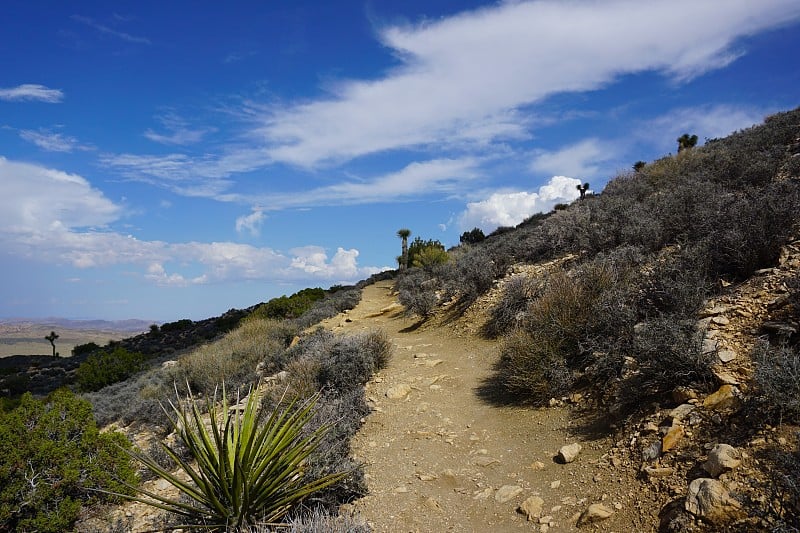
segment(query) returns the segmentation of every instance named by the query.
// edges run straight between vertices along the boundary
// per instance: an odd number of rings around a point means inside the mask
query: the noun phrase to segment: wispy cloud
[[[59,89],[52,89],[42,85],[36,84],[23,84],[16,87],[8,88],[0,88],[0,100],[11,101],[39,101],[49,103],[58,103],[62,101],[64,96],[63,92]]]
[[[59,133],[41,129],[37,131],[31,130],[21,130],[19,134],[21,138],[36,145],[43,150],[53,152],[71,152],[75,150],[89,151],[94,149],[94,147],[80,143],[76,138]]]
[[[79,15],[72,15],[71,19],[86,25],[94,29],[102,34],[118,38],[131,43],[151,45],[150,39],[143,37],[132,35],[128,33],[116,30],[110,27],[100,23],[91,18]]]
[[[221,199],[240,202],[255,202],[273,209],[282,209],[296,207],[304,207],[359,204],[401,201],[433,194],[462,192],[466,184],[481,177],[480,161],[474,158],[461,159],[440,159],[410,163],[401,170],[369,179],[348,181],[314,189],[276,194],[242,196],[237,194],[222,195]]]
[[[608,85],[626,73],[656,71],[681,82],[729,64],[745,51],[735,46],[738,39],[800,18],[800,5],[794,0],[766,0],[757,4],[748,0],[644,2],[629,0],[611,0],[603,2],[566,2],[524,1],[508,2],[433,22],[404,26],[389,26],[379,31],[380,38],[402,63],[379,80],[345,80],[333,86],[328,97],[284,107],[275,107],[264,115],[260,133],[270,147],[269,154],[276,160],[307,167],[338,162],[381,151],[446,144],[458,140],[488,142],[521,133],[512,111],[537,102],[557,93],[593,90]]]
[[[458,217],[458,224],[464,230],[477,227],[485,231],[491,231],[501,226],[515,226],[533,214],[550,211],[558,203],[564,203],[571,202],[580,195],[575,186],[581,184],[581,180],[562,176],[554,176],[536,192],[498,192],[481,201],[468,203],[466,210]]]
[[[158,117],[157,119],[168,133],[158,133],[152,129],[145,130],[144,136],[152,141],[163,144],[184,146],[200,142],[206,134],[215,131],[215,128],[190,128],[188,122],[172,112],[166,115]]]
[[[775,108],[732,105],[730,104],[715,104],[674,109],[663,115],[649,121],[638,130],[642,139],[650,142],[664,151],[672,151],[677,150],[677,137],[685,133],[696,134],[701,139],[724,137],[736,131],[761,123],[767,115],[779,110]]]
[[[554,151],[539,151],[535,156],[530,167],[534,172],[552,175],[566,175],[575,176],[581,179],[589,179],[597,177],[613,169],[606,168],[608,163],[617,157],[616,148],[611,142],[604,142],[594,138],[590,138]]]
[[[239,233],[248,232],[253,236],[259,236],[261,226],[266,218],[266,216],[262,209],[254,209],[252,213],[238,217],[235,224],[236,230]]]

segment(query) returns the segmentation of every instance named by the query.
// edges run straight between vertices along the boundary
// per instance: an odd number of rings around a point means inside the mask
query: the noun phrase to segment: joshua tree
[[[586,192],[589,188],[589,184],[588,182],[581,185],[576,185],[577,190],[580,192],[580,198],[584,200]]]
[[[59,338],[59,335],[57,334],[53,331],[51,331],[49,335],[45,336],[45,339],[49,341],[52,347],[53,354],[53,358],[57,356],[55,345],[55,340]]]
[[[404,228],[397,231],[397,236],[402,239],[402,254],[400,260],[400,269],[402,270],[408,267],[408,238],[411,234],[411,230]]]
[[[687,133],[685,133],[677,139],[678,145],[678,154],[683,150],[689,149],[693,147],[697,144],[698,140],[698,135],[690,135]]]

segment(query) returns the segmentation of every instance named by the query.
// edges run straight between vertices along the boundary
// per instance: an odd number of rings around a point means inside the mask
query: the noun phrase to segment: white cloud
[[[72,15],[71,19],[86,25],[98,31],[99,33],[112,36],[131,43],[142,44],[151,44],[151,42],[148,38],[139,36],[132,35],[128,33],[117,30],[103,24],[97,22],[93,19],[88,17],[77,15]]]
[[[27,163],[16,162],[0,157],[0,226],[6,230],[23,231],[43,231],[55,227],[74,228],[103,226],[117,219],[121,212],[121,208],[112,202],[80,176]]]
[[[614,82],[622,74],[649,71],[659,72],[681,81],[727,65],[743,52],[733,48],[737,39],[791,22],[800,16],[800,4],[795,0],[766,0],[756,3],[749,0],[682,0],[643,2],[636,0],[609,0],[602,2],[509,2],[432,22],[406,26],[389,26],[380,31],[380,38],[402,63],[382,78],[373,80],[345,80],[332,87],[330,97],[273,110],[265,115],[260,133],[270,147],[269,155],[276,160],[309,167],[382,151],[456,142],[490,141],[523,133],[513,111],[557,93],[594,90]]]
[[[247,231],[254,236],[259,236],[261,226],[266,217],[263,211],[259,209],[255,209],[252,213],[238,217],[235,224],[236,231],[240,233]]]
[[[307,246],[290,250],[292,254],[291,268],[312,276],[328,280],[348,281],[352,282],[368,277],[373,274],[389,268],[385,267],[380,268],[372,267],[359,267],[356,260],[360,252],[356,249],[346,249],[339,247],[335,255],[329,260],[327,253],[324,248],[317,246]]]
[[[589,179],[601,175],[604,169],[604,164],[615,159],[617,154],[613,144],[599,141],[598,139],[590,138],[556,151],[539,151],[531,164],[531,170],[548,175],[558,174],[563,175],[579,176],[583,179]]]
[[[66,262],[77,268],[92,268],[125,265],[141,268],[143,278],[160,285],[183,286],[239,280],[260,280],[272,282],[334,281],[362,279],[382,269],[357,265],[358,250],[340,248],[330,260],[324,249],[314,246],[299,248],[287,255],[270,248],[230,242],[194,242],[172,243],[160,241],[146,241],[108,229],[109,225],[119,220],[123,209],[109,200],[83,177],[27,163],[14,162],[0,157],[0,248],[8,253],[43,262],[59,263]],[[184,272],[171,271],[170,264],[179,266]]]
[[[197,143],[201,141],[205,135],[214,131],[214,128],[190,128],[188,123],[183,119],[173,113],[169,113],[165,115],[157,118],[167,132],[167,134],[159,133],[151,129],[145,131],[144,136],[153,141],[162,144],[183,146]]]
[[[669,113],[648,122],[644,127],[639,129],[648,140],[665,151],[677,151],[677,138],[684,133],[697,134],[701,142],[706,138],[717,138],[724,137],[734,132],[763,122],[764,118],[778,110],[773,108],[756,108],[748,106],[739,106],[723,104],[672,109]]]
[[[77,149],[85,151],[94,149],[86,145],[82,145],[76,138],[59,133],[56,133],[45,130],[33,131],[35,130],[20,130],[20,137],[25,140],[34,144],[45,151],[56,152],[71,152]]]
[[[468,203],[466,209],[460,216],[458,221],[462,231],[477,227],[486,232],[492,231],[501,226],[515,226],[533,214],[550,211],[558,203],[567,203],[572,201],[580,195],[575,186],[581,184],[581,180],[562,176],[553,176],[545,186],[540,187],[538,192],[520,192],[494,193],[488,199],[477,202]]]
[[[0,88],[0,100],[11,101],[39,101],[49,103],[58,103],[62,101],[64,95],[60,89],[51,89],[39,84],[25,84],[10,88]]]
[[[349,181],[305,191],[280,194],[270,194],[258,196],[222,195],[221,199],[233,201],[254,201],[261,205],[268,205],[272,209],[281,209],[291,207],[306,207],[324,205],[350,205],[374,202],[397,201],[433,193],[452,193],[462,191],[465,183],[480,178],[479,161],[473,158],[440,159],[411,163],[399,171],[369,179]]]

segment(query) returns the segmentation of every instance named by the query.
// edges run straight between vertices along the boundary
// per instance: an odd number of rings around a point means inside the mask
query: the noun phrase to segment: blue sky
[[[795,0],[640,0],[493,2],[439,0],[411,1],[131,2],[4,0],[0,12],[0,317],[138,318],[161,321],[212,316],[307,287],[353,282],[397,263],[399,228],[411,228],[413,235],[455,246],[461,233],[477,226],[488,232],[577,197],[575,184],[588,181],[594,191],[638,160],[651,160],[676,150],[675,139],[685,131],[706,138],[721,137],[800,104],[800,3]]]

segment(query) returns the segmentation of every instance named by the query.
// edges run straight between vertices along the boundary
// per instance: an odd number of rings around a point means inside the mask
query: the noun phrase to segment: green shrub
[[[26,531],[59,532],[69,530],[77,518],[81,506],[109,500],[109,496],[97,490],[128,493],[124,484],[135,485],[137,481],[134,470],[123,450],[130,450],[130,444],[122,434],[114,432],[99,434],[89,403],[79,399],[66,389],[55,391],[46,401],[35,400],[30,394],[23,395],[20,406],[10,412],[0,414],[0,531]]]
[[[146,358],[143,354],[136,352],[131,352],[121,347],[117,347],[110,351],[105,351],[88,357],[77,369],[76,376],[80,390],[85,392],[96,391],[108,385],[125,380],[134,374],[144,369],[146,365]]]
[[[187,319],[182,319],[177,321],[165,323],[161,325],[160,330],[163,333],[172,333],[184,331],[190,329],[194,324],[193,320]]]
[[[101,347],[93,341],[88,343],[82,344],[74,346],[71,352],[73,356],[77,356],[93,352],[99,350]]]
[[[297,318],[301,316],[311,308],[315,302],[324,298],[326,293],[322,288],[306,288],[290,296],[282,296],[272,299],[258,307],[252,314],[256,317],[274,319],[288,319]]]

